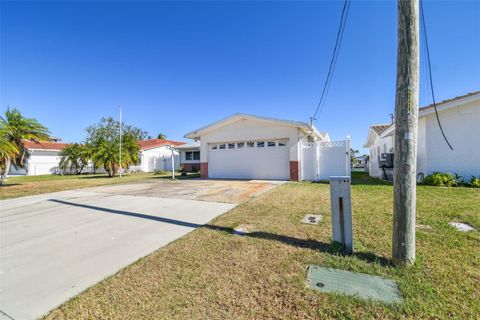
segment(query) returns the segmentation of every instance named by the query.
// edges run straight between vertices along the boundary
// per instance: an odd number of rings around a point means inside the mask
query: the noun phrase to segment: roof
[[[26,150],[36,150],[34,149],[42,150],[54,150],[56,151],[64,149],[68,144],[67,143],[63,143],[46,141],[38,141],[26,140],[22,140],[22,144]]]
[[[289,126],[293,126],[302,129],[306,133],[313,135],[322,139],[323,140],[326,134],[320,134],[314,126],[309,124],[305,122],[288,120],[253,115],[241,113],[237,113],[235,114],[198,129],[188,133],[183,137],[193,139],[198,139],[202,135],[208,132],[219,128],[229,123],[232,123],[238,120],[243,119],[248,119],[267,122],[280,124]]]
[[[177,147],[177,149],[187,150],[190,149],[200,149],[200,142],[193,142],[191,143],[187,143]]]
[[[380,125],[374,125],[370,127],[373,131],[379,135],[385,131],[391,124],[382,124]]]
[[[147,140],[142,140],[137,142],[141,150],[147,150],[159,147],[168,145],[173,146],[179,146],[185,144],[185,142],[182,142],[164,139],[149,139]]]
[[[436,104],[437,107],[443,105],[447,104],[451,102],[454,102],[465,99],[466,98],[472,97],[478,94],[480,94],[480,91],[475,91],[473,92],[467,93],[467,94],[444,100],[437,103]],[[433,109],[434,108],[434,104],[432,102],[432,104],[422,107],[419,108],[419,111],[425,111],[429,109]]]

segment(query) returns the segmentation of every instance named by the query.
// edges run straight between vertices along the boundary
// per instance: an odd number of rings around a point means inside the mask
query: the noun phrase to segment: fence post
[[[346,174],[351,177],[351,159],[350,148],[351,150],[350,143],[350,137],[348,134],[346,137],[345,144],[346,158],[347,156],[346,163]]]

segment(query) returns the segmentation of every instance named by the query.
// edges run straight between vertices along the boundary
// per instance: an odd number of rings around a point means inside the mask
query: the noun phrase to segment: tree
[[[90,158],[90,154],[86,147],[82,144],[74,143],[75,144],[70,144],[63,149],[60,153],[61,159],[59,163],[60,168],[63,170],[73,171],[77,174],[81,174],[83,168],[87,165]]]
[[[121,164],[119,151],[120,143],[119,131],[120,127],[120,123],[112,118],[101,118],[100,123],[91,126],[86,129],[87,133],[86,146],[88,155],[90,153],[94,165],[103,167],[111,178],[118,172],[119,167],[126,168],[131,165],[139,163],[139,147],[136,141],[144,139],[149,136],[147,132],[135,127],[127,125],[122,125],[122,149]]]
[[[4,128],[0,128],[0,174],[1,176],[0,181],[0,185],[4,185],[4,179],[7,173],[6,170],[8,159],[13,159],[17,157],[20,152],[16,145],[8,140]]]
[[[5,156],[4,160],[4,168],[2,171],[2,176],[1,181],[3,181],[10,169],[12,163],[20,167],[24,167],[25,160],[28,155],[22,144],[22,140],[49,140],[49,130],[35,119],[31,118],[25,118],[17,108],[10,109],[9,107],[6,111],[4,116],[0,116],[0,128],[3,142],[3,144],[14,145],[9,147],[11,152],[14,149],[18,151],[13,153],[3,152]]]
[[[350,155],[351,165],[353,166],[357,157],[358,154],[360,153],[359,150],[355,150],[351,148],[350,151]]]
[[[161,133],[159,133],[157,137],[157,139],[166,139],[167,137],[165,134]]]

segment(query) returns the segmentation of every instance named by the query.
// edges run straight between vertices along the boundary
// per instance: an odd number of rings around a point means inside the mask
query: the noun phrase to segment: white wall
[[[30,155],[27,161],[26,165],[27,171],[27,175],[39,175],[52,174],[51,169],[52,169],[58,166],[61,158],[59,155],[60,151],[50,150],[30,150],[29,153]]]
[[[369,163],[369,175],[373,177],[382,177],[382,172],[380,168],[379,169],[379,164],[378,160],[381,153],[387,153],[394,152],[394,135],[388,136],[383,138],[377,135],[376,135],[373,145],[369,149],[369,154],[370,158]]]
[[[426,175],[430,174],[436,171],[445,172],[456,173],[460,175],[466,180],[470,179],[471,175],[480,176],[480,101],[477,100],[461,106],[439,111],[439,115],[444,131],[454,150],[450,150],[448,146],[445,142],[439,129],[435,114],[425,115],[426,150],[425,154],[426,158]]]
[[[292,161],[298,161],[300,148],[298,146],[298,141],[303,136],[299,134],[300,129],[290,126],[259,121],[248,119],[242,119],[201,136],[201,148],[200,150],[201,162],[208,162],[208,143],[235,142],[240,142],[250,140],[254,141],[259,140],[271,140],[288,139],[288,144],[290,159]]]
[[[160,170],[172,170],[171,160],[171,156],[172,152],[165,145],[160,147],[147,150],[142,150],[140,153],[141,166],[141,170],[145,172],[152,172]],[[179,155],[178,151],[174,151],[175,159],[175,170],[178,170],[180,168],[180,164]]]

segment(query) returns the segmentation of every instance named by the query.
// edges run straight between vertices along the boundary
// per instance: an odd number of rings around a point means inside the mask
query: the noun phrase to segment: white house
[[[174,157],[174,166],[176,171],[180,168],[180,163],[179,152],[174,149],[186,143],[177,141],[161,139],[150,139],[137,142],[140,147],[140,170],[144,172],[152,172],[162,170],[172,170],[172,153]]]
[[[444,140],[437,121],[433,105],[419,108],[417,166],[417,173],[421,173],[426,176],[436,172],[445,172],[458,174],[467,180],[473,175],[480,176],[480,90],[465,95],[442,101],[437,104],[438,115],[445,133],[454,150],[451,150]],[[394,143],[395,123],[390,124],[374,125],[370,127],[367,139],[364,147],[369,148],[370,152],[369,170],[371,176],[382,177],[382,171],[379,167],[379,160],[382,153],[394,153]]]
[[[24,140],[22,143],[28,155],[24,168],[17,168],[13,165],[10,170],[10,174],[15,175],[43,175],[61,172],[57,169],[61,158],[60,153],[68,144],[64,143],[45,141],[34,141]],[[151,139],[149,140],[137,141],[140,148],[140,163],[137,167],[139,171],[148,172],[152,172],[160,170],[171,170],[172,166],[172,151],[171,147],[173,147],[174,165],[177,171],[180,167],[180,161],[179,152],[175,148],[186,143],[183,142],[160,139]],[[103,169],[97,169],[100,173]],[[93,169],[90,165],[88,169]]]
[[[329,141],[328,134],[321,134],[315,127],[303,122],[276,119],[244,114],[236,114],[186,134],[186,138],[193,139],[200,142],[200,161],[201,177],[206,178],[272,179],[287,180],[301,180],[301,167],[302,143],[307,143],[315,141]]]
[[[25,168],[16,168],[13,164],[10,170],[10,174],[17,175],[40,175],[51,174],[56,167],[58,167],[60,159],[59,152],[68,144],[57,142],[42,141],[40,142],[35,141],[23,140],[22,143],[28,155],[25,162]]]
[[[200,142],[197,141],[195,142],[181,145],[175,148],[180,152],[180,165],[184,170],[189,172],[193,171],[195,172],[200,170]]]

